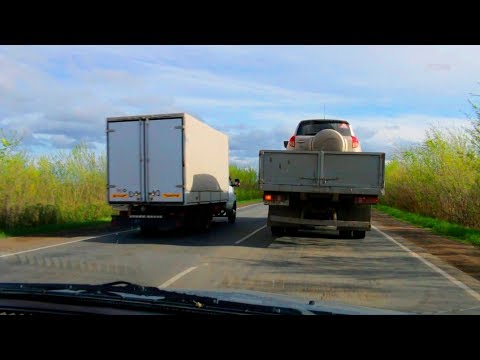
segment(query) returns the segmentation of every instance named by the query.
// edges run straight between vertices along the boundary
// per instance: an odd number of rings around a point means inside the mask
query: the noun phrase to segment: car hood
[[[285,295],[246,290],[239,291],[235,290],[198,290],[177,288],[175,289],[170,288],[168,289],[177,292],[200,296],[212,297],[224,301],[237,302],[247,304],[291,308],[296,309],[305,314],[328,313],[343,315],[411,315],[414,313],[403,312],[391,310],[350,305],[339,302],[323,301],[314,301],[314,304],[310,305],[309,300]]]

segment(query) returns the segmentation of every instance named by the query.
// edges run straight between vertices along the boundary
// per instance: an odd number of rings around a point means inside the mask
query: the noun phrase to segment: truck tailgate
[[[315,193],[334,193],[368,195],[377,195],[384,194],[384,177],[385,153],[361,152],[337,152],[305,151],[261,150],[259,160],[259,187],[264,191],[302,192]]]
[[[107,123],[107,153],[108,201],[111,203],[121,203],[139,201],[143,200],[144,184],[144,172],[142,160],[143,156],[142,150],[144,146],[143,139],[143,123],[136,121],[124,121]]]
[[[174,202],[179,203],[183,203],[183,136],[182,129],[183,121],[181,117],[178,118],[162,119],[153,119],[146,122],[145,136],[146,174],[146,194],[148,202],[155,202],[170,203]]]
[[[146,120],[134,117],[130,118],[107,120],[108,202],[117,204],[126,203],[153,202],[172,203],[183,203],[183,145],[182,116],[169,118],[151,119]]]

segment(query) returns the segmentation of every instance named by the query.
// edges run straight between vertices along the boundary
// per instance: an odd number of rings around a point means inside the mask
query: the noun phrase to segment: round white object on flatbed
[[[332,151],[343,152],[348,151],[348,145],[345,139],[338,131],[331,129],[325,129],[318,132],[313,138],[311,142],[311,150],[318,151]]]

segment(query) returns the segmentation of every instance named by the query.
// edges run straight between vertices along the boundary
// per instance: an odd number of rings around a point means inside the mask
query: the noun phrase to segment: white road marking
[[[159,286],[157,287],[159,288],[163,288],[167,287],[172,284],[179,279],[192,271],[198,268],[198,266],[194,266],[196,267],[191,267],[187,269],[176,275]]]
[[[246,209],[251,207],[260,205],[264,205],[263,202],[258,202],[260,203],[257,203],[241,207],[237,208],[237,212],[243,209]]]
[[[31,252],[45,249],[60,246],[78,242],[85,241],[90,239],[99,238],[103,237],[131,231],[138,230],[136,229],[129,229],[131,230],[117,231],[119,232],[110,233],[98,236],[94,236],[72,241],[51,245],[46,246],[32,249],[18,252],[1,255],[0,254],[0,258],[17,255],[19,254]]]
[[[455,285],[459,287],[465,291],[477,300],[480,301],[480,294],[452,276],[436,266],[418,254],[411,250],[407,247],[397,241],[393,238],[376,227],[372,225],[372,228],[400,247],[407,252],[412,256],[418,259],[435,271],[443,276]]]
[[[235,244],[238,244],[246,240],[258,232],[267,227],[267,225],[265,225],[256,230],[251,233],[250,234],[235,242]]]

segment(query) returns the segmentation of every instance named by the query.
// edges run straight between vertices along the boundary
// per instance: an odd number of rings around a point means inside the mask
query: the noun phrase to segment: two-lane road
[[[47,246],[32,247],[27,250],[0,252],[0,282],[54,282],[101,283],[122,280],[154,286],[182,289],[227,290],[253,290],[294,296],[312,300],[340,301],[348,304],[422,313],[449,312],[460,309],[465,313],[480,313],[480,283],[437,258],[424,254],[418,249],[381,231],[381,225],[369,232],[364,240],[342,240],[333,232],[302,232],[297,236],[273,237],[266,226],[267,207],[260,204],[239,209],[236,223],[232,226],[224,219],[217,219],[209,234],[185,235],[180,232],[146,237],[135,230],[100,236],[70,239],[62,238]]]

